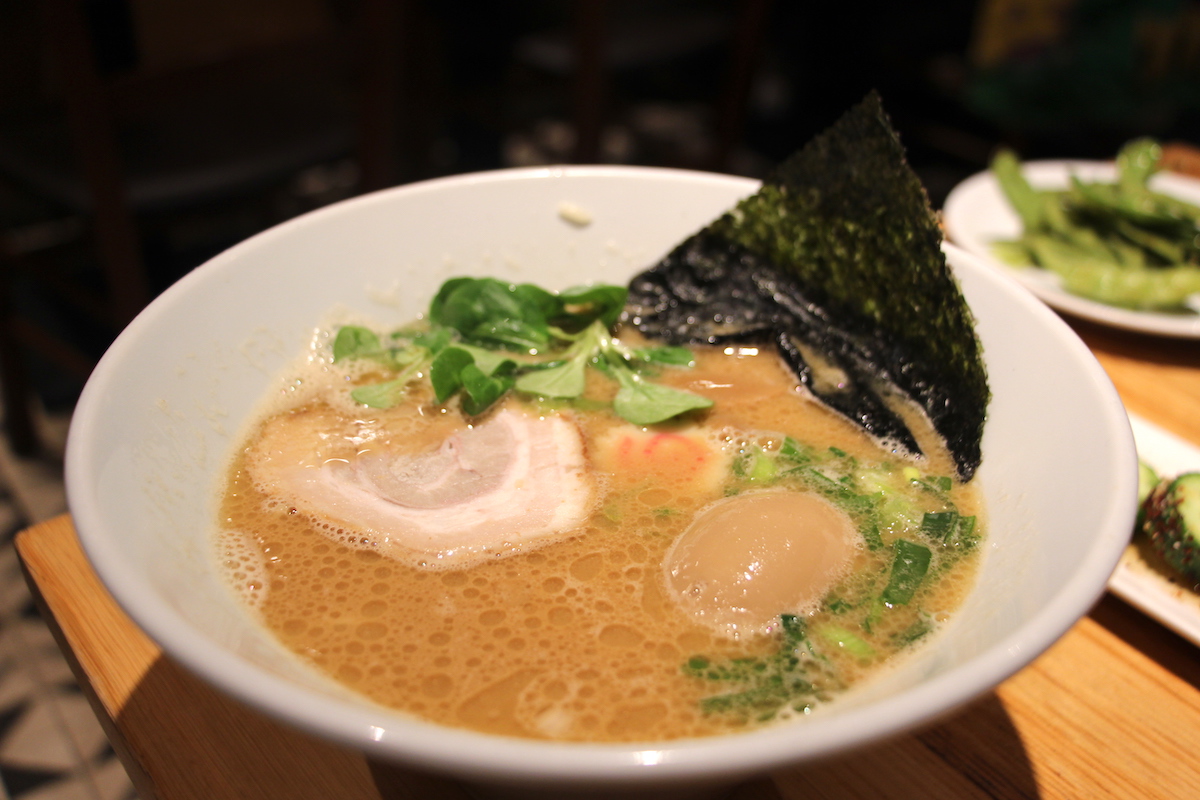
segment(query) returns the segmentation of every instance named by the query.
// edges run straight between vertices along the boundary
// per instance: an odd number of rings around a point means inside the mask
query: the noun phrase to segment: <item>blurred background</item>
[[[123,326],[155,295],[218,252],[270,226],[324,205],[387,186],[470,171],[554,163],[613,163],[704,169],[760,177],[873,89],[879,92],[936,209],[956,183],[984,168],[998,144],[1012,145],[1023,158],[1108,158],[1135,135],[1200,144],[1200,0],[933,0],[921,3],[808,3],[754,0],[0,0],[0,464],[0,539],[64,509],[60,459],[70,412],[91,368]],[[11,547],[0,549],[0,800],[130,799],[134,794],[24,588]]]
[[[1200,111],[1200,6],[1180,0],[938,0],[924,3],[796,3],[755,0],[8,0],[0,5],[0,254],[2,258],[0,364],[9,439],[22,454],[39,448],[28,412],[69,410],[87,373],[114,335],[149,299],[205,259],[264,228],[335,200],[400,183],[475,170],[563,162],[673,166],[760,176],[873,88],[879,91],[936,208],[956,182],[983,168],[997,143],[1013,144],[1024,157],[1109,158],[1132,135],[1193,139]]]

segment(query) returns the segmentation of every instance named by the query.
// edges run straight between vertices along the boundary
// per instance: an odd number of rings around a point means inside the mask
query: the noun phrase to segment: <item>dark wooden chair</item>
[[[394,183],[404,0],[347,0],[343,3],[242,0],[234,6],[244,36],[203,41],[203,31],[184,31],[188,44],[199,44],[189,58],[174,58],[176,48],[160,44],[158,59],[145,57],[154,50],[134,38],[130,63],[113,67],[98,60],[95,18],[87,15],[101,5],[130,13],[126,32],[135,37],[152,29],[153,20],[137,19],[136,11],[162,14],[165,8],[211,21],[212,3],[202,0],[166,4],[69,0],[40,0],[42,28],[52,91],[35,107],[0,109],[0,174],[89,224],[102,286],[77,286],[48,266],[0,243],[0,367],[6,429],[13,449],[23,454],[39,447],[30,406],[32,396],[26,360],[30,353],[82,378],[92,369],[92,359],[72,343],[39,326],[11,301],[11,283],[18,271],[51,285],[75,313],[89,315],[115,334],[149,302],[156,289],[147,272],[139,223],[145,216],[216,203],[263,189],[310,166],[348,157],[357,165],[360,192]]]
[[[576,136],[574,160],[579,163],[594,163],[599,155],[601,131],[605,122],[609,75],[605,54],[608,43],[609,0],[577,0],[574,10],[573,29],[573,62],[572,113]],[[731,153],[742,137],[750,88],[761,52],[772,0],[736,0],[724,81],[718,88],[713,103],[715,134],[713,147],[704,167],[719,171],[728,168]]]

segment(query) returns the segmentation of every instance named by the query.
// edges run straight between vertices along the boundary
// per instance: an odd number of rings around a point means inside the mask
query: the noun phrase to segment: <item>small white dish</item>
[[[1200,646],[1200,595],[1182,579],[1177,578],[1154,558],[1147,558],[1137,543],[1130,543],[1109,582],[1109,589],[1129,603],[1194,643]],[[1153,468],[1163,477],[1171,477],[1187,472],[1200,471],[1200,448],[1145,420],[1131,414],[1130,421],[1140,458]]]
[[[1002,262],[992,254],[992,242],[1019,237],[1022,227],[1019,218],[1009,205],[993,175],[986,171],[968,178],[953,189],[944,203],[943,220],[950,241],[978,256],[990,265],[1011,275],[1051,307],[1084,319],[1132,331],[1181,338],[1200,338],[1200,314],[1175,314],[1139,311],[1111,306],[1066,292],[1052,273],[1035,267],[1021,268]],[[1033,186],[1042,189],[1066,188],[1072,174],[1086,181],[1115,181],[1117,171],[1111,162],[1064,160],[1026,162],[1022,171]],[[1171,173],[1158,173],[1151,180],[1151,186],[1157,191],[1200,205],[1200,181]]]

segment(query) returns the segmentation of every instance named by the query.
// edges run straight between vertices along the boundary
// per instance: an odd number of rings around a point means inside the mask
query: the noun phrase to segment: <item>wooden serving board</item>
[[[974,798],[1200,798],[1200,651],[1114,599],[1107,598],[1054,647],[992,694],[936,725],[862,752],[824,763],[785,770],[737,788],[735,800],[838,798],[911,798],[967,800]],[[144,800],[215,800],[219,798],[385,800],[416,798],[467,800],[467,791],[450,781],[368,761],[362,756],[282,726],[210,688],[161,653],[117,607],[86,562],[69,518],[65,515],[20,533],[16,543],[30,583],[111,741]]]

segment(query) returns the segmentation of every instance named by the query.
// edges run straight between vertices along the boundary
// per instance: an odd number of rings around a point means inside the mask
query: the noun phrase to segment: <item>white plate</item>
[[[1133,605],[1196,644],[1200,646],[1200,596],[1185,582],[1180,582],[1153,558],[1147,558],[1136,544],[1130,544],[1109,581],[1109,589]],[[1134,415],[1129,415],[1139,457],[1164,477],[1191,471],[1200,471],[1200,449],[1168,432]]]
[[[1050,306],[1073,315],[1112,326],[1148,333],[1185,338],[1200,338],[1200,315],[1142,312],[1102,304],[1064,291],[1053,274],[1039,268],[1016,268],[997,259],[992,255],[991,244],[998,239],[1013,239],[1020,235],[1022,228],[1019,218],[1009,205],[991,172],[981,172],[962,182],[951,191],[944,205],[943,219],[950,240],[1014,277]],[[1057,160],[1026,162],[1022,170],[1032,186],[1042,189],[1065,188],[1072,173],[1084,181],[1115,181],[1116,167],[1110,162]],[[1151,180],[1151,187],[1157,191],[1200,205],[1200,181],[1170,173],[1158,173]]]

